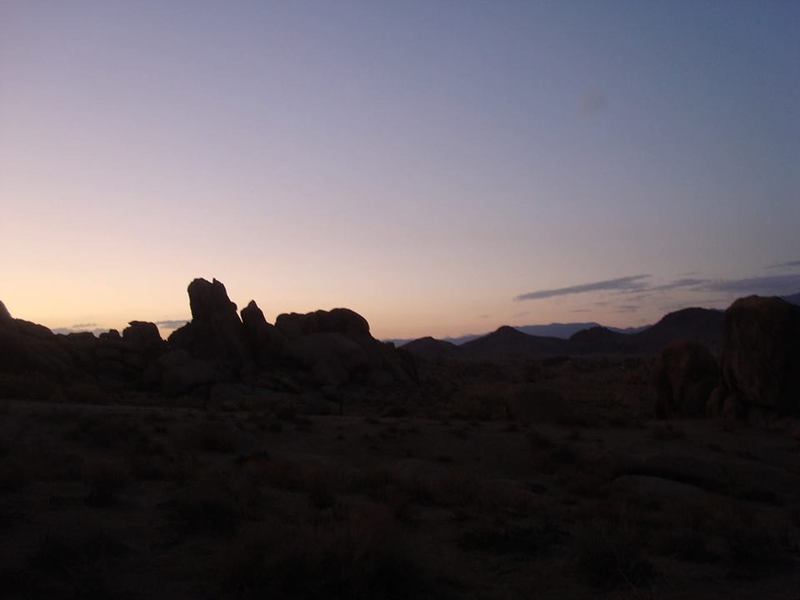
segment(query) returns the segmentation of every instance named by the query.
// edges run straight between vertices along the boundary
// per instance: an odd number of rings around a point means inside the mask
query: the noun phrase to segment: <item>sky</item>
[[[366,316],[377,337],[445,336],[488,331],[500,326],[591,320],[618,327],[652,323],[666,312],[693,305],[723,307],[740,295],[797,293],[800,279],[800,2],[784,1],[580,1],[218,2],[0,0],[0,297],[14,316],[69,330],[118,327],[133,319],[178,323],[190,316],[185,288],[194,277],[221,279],[240,308],[254,298],[271,322],[278,313],[347,306]]]

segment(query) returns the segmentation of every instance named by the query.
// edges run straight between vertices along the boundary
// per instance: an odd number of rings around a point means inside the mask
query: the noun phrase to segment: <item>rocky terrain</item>
[[[690,309],[671,314],[644,331],[626,334],[595,327],[563,339],[533,336],[508,327],[459,346],[427,337],[398,348],[375,339],[365,318],[347,309],[280,315],[270,324],[254,301],[238,312],[221,282],[196,279],[188,287],[192,320],[163,341],[155,324],[133,320],[122,332],[61,335],[0,310],[0,587],[7,598],[263,598],[797,598],[800,572],[800,308],[779,298],[743,298],[724,312]]]

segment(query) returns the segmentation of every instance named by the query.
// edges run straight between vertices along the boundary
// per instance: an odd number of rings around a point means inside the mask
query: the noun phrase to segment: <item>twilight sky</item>
[[[134,318],[164,322],[189,316],[186,286],[193,277],[220,278],[239,307],[254,297],[271,322],[279,312],[350,306],[368,318],[377,337],[443,336],[491,330],[501,325],[593,320],[619,326],[643,324],[685,305],[724,306],[739,295],[800,292],[800,1],[461,1],[335,2],[69,1],[3,0],[0,4],[0,296],[13,315],[55,327],[117,327]]]

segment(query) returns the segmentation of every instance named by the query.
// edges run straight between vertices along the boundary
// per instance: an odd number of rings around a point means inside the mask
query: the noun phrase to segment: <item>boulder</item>
[[[121,336],[118,330],[114,329],[111,329],[107,332],[102,333],[98,336],[100,340],[106,341],[113,342],[121,341]]]
[[[20,319],[15,319],[9,316],[0,318],[0,372],[16,373],[31,372],[63,378],[74,369],[74,359],[69,350],[59,339],[63,337],[54,334],[46,327]]]
[[[279,315],[276,320],[276,326],[284,332],[287,337],[292,338],[304,335],[318,333],[339,333],[348,337],[372,339],[368,323],[366,319],[354,311],[344,308],[336,308],[329,311],[320,310],[306,314],[292,313]]]
[[[317,383],[328,386],[337,386],[347,383],[360,371],[366,371],[369,366],[369,360],[366,352],[358,343],[339,333],[322,332],[299,336],[289,342],[288,349],[289,355],[304,367],[310,370]]]
[[[707,348],[696,342],[674,342],[662,351],[656,363],[654,375],[654,382],[657,391],[656,412],[658,417],[682,416],[699,417],[705,415],[711,394],[719,382],[719,369],[715,358]]]
[[[139,321],[131,321],[128,326],[122,331],[122,341],[131,348],[140,353],[147,355],[155,355],[164,349],[165,344],[161,337],[157,327],[154,323]],[[108,339],[113,339],[109,334]]]
[[[9,312],[6,307],[2,301],[0,301],[0,325],[11,322],[12,318]]]
[[[263,366],[269,363],[284,352],[286,341],[282,332],[267,322],[262,311],[252,299],[241,312],[241,317],[245,338],[252,353],[258,363]]]
[[[338,308],[330,311],[321,310],[306,314],[291,313],[277,316],[275,329],[287,339],[286,352],[289,357],[310,371],[316,382],[323,386],[334,387],[355,381],[378,387],[385,387],[396,384],[408,384],[417,380],[412,355],[397,350],[394,345],[380,342],[371,336],[368,321],[350,309]]]
[[[191,355],[199,358],[224,360],[240,366],[250,360],[250,356],[245,339],[242,324],[237,313],[237,306],[229,300],[224,284],[214,279],[211,283],[204,279],[194,279],[188,287],[188,292],[193,320],[172,333],[167,341],[173,346],[185,350]]]
[[[800,414],[800,308],[781,299],[754,296],[736,300],[725,313],[722,358],[722,373],[726,387],[733,392],[745,408],[757,407],[782,414]]]
[[[207,361],[194,358],[185,351],[180,349],[171,351],[159,357],[154,366],[147,372],[152,384],[159,384],[165,393],[169,395],[177,395],[190,392],[194,389],[212,384],[217,380],[217,374],[214,365]]]

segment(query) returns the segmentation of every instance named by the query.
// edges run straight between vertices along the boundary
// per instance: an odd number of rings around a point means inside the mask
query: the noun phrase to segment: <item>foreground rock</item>
[[[766,298],[754,296],[737,300],[725,313],[722,360],[722,370],[726,393],[746,409],[755,408],[785,414],[800,414],[800,308],[778,298]]]
[[[700,344],[693,342],[675,342],[663,350],[657,361],[654,376],[654,382],[657,390],[656,413],[658,417],[682,416],[699,417],[705,414],[708,401],[719,380],[719,370],[716,360],[709,350]]]

